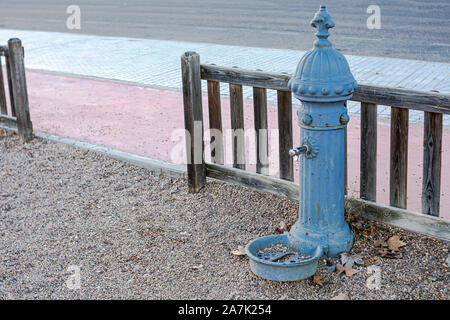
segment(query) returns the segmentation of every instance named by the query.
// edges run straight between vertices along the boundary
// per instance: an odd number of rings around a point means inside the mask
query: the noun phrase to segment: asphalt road
[[[264,47],[305,50],[311,48],[314,30],[308,24],[321,4],[326,4],[336,24],[331,39],[337,49],[346,54],[391,57],[444,62],[450,62],[450,0],[421,1],[411,0],[365,0],[361,1],[343,0],[325,1],[275,0],[271,1],[253,0],[119,0],[0,0],[0,28],[53,31],[142,38],[178,40],[245,46]],[[66,21],[69,16],[66,12],[67,6],[77,4],[81,10],[81,30],[67,30]],[[366,11],[371,4],[377,4],[381,10],[381,29],[368,29],[366,23],[369,15]]]

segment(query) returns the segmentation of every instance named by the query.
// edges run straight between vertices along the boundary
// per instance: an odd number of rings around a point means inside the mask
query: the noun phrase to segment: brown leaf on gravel
[[[368,265],[372,264],[373,263],[380,258],[377,256],[373,256],[375,257],[372,257],[368,259],[365,260],[365,264]]]
[[[381,239],[376,240],[374,242],[374,246],[377,247],[387,247],[388,245],[385,240]]]
[[[323,280],[320,276],[316,275],[314,275],[312,279],[312,285],[319,285],[321,288],[324,284],[324,281]]]
[[[275,228],[274,234],[282,234],[286,231],[289,231],[288,228],[287,224],[283,221],[281,221],[276,229]]]
[[[394,259],[398,259],[402,258],[402,256],[400,252],[395,252],[397,251],[390,250],[386,248],[382,248],[378,250],[378,254],[383,258]]]
[[[345,271],[344,266],[341,264],[337,264],[336,267],[336,272],[338,275]]]
[[[396,235],[393,236],[387,240],[387,243],[390,250],[399,251],[399,248],[405,246],[406,244],[406,243],[400,240],[400,236]]]
[[[384,248],[382,248],[377,251],[380,256],[383,257],[388,254],[388,249]]]
[[[349,300],[348,294],[344,293],[341,293],[336,296],[330,299],[331,300]]]
[[[336,272],[338,275],[344,272],[347,277],[350,277],[359,272],[359,270],[356,270],[352,268],[352,265],[347,265],[343,266],[342,264],[337,264],[336,267]]]
[[[232,250],[231,253],[236,256],[244,256],[246,255],[245,248],[244,246],[239,245],[237,249],[236,250]]]

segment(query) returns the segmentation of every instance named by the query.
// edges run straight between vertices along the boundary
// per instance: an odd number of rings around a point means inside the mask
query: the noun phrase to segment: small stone
[[[201,265],[195,265],[191,267],[193,270],[198,270],[203,268],[203,265],[199,264]]]
[[[137,265],[134,267],[134,271],[137,271],[141,269],[142,267],[139,265]]]
[[[435,276],[430,276],[429,279],[430,281],[434,282],[438,280],[439,278]]]

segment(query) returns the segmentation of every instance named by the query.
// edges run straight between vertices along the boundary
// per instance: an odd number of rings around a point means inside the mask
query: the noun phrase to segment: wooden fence
[[[213,178],[246,186],[295,200],[299,198],[299,186],[293,182],[293,160],[287,153],[293,147],[292,126],[292,96],[287,86],[290,76],[286,74],[278,74],[201,64],[199,55],[194,52],[188,52],[181,58],[184,102],[185,126],[191,137],[187,140],[187,166],[189,190],[197,193],[205,184],[207,176]],[[450,114],[450,96],[445,94],[409,90],[405,89],[359,84],[351,100],[361,102],[361,155],[360,178],[360,199],[346,197],[347,208],[356,212],[367,218],[450,241],[450,222],[439,217],[441,165],[442,127],[443,114]],[[266,89],[277,90],[278,109],[280,177],[276,178],[261,174],[261,152],[257,149],[257,166],[256,173],[245,171],[245,166],[239,161],[238,156],[245,148],[244,139],[233,139],[232,149],[234,168],[223,166],[223,139],[215,137],[215,147],[211,155],[212,163],[204,163],[204,143],[194,143],[199,141],[203,142],[203,124],[201,80],[207,80],[208,96],[209,122],[210,127],[222,131],[220,82],[229,84],[232,129],[244,129],[242,86],[253,86],[255,127],[257,133],[261,129],[267,129],[267,106]],[[424,128],[422,214],[406,210],[407,188],[407,157],[409,109],[420,110],[425,113]],[[390,194],[390,206],[376,203],[377,105],[391,106]],[[201,130],[194,130],[194,122],[201,123]]]
[[[7,46],[0,46],[0,124],[13,129],[17,129],[20,137],[25,141],[31,140],[33,136],[32,124],[30,118],[28,98],[25,72],[24,61],[24,52],[20,39],[13,38],[9,40]],[[5,78],[7,81],[7,85],[9,92],[9,107],[10,113],[8,116],[8,105],[5,88]],[[4,57],[6,68],[6,77],[4,77],[3,72],[2,57]]]

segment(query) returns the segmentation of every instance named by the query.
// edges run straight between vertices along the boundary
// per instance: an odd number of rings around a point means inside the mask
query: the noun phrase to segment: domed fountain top
[[[339,52],[333,48],[331,43],[328,39],[329,34],[328,29],[333,28],[335,25],[327,11],[325,6],[321,6],[311,22],[311,26],[317,29],[316,35],[318,39],[314,43],[314,48],[306,53],[299,62],[295,74],[288,83],[288,87],[293,93],[295,97],[303,101],[329,102],[347,100],[352,97],[354,89],[358,86],[351,72],[346,58]]]

